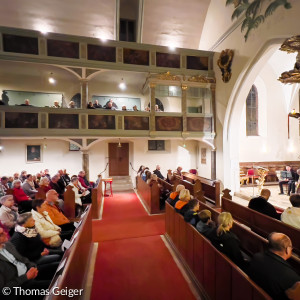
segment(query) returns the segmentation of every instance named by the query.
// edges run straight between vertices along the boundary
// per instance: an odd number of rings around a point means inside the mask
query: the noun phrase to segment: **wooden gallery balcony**
[[[206,114],[192,114],[174,113],[158,112],[154,113],[141,111],[113,111],[102,109],[95,110],[60,108],[59,109],[44,107],[26,107],[0,106],[0,136],[5,137],[34,137],[49,136],[53,137],[57,136],[72,137],[80,136],[85,137],[114,136],[139,137],[191,137],[199,138],[214,139],[215,134],[213,131],[213,116]]]

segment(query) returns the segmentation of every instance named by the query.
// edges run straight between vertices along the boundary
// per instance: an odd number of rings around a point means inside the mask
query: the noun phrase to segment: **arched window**
[[[258,96],[257,89],[254,84],[252,86],[246,100],[246,135],[249,136],[258,136]]]

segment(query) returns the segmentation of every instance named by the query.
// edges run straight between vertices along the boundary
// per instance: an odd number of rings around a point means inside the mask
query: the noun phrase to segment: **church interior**
[[[41,192],[38,183],[46,176],[50,187],[54,177],[60,177],[63,189],[55,206],[75,225],[73,235],[61,245],[65,250],[49,282],[53,292],[39,299],[67,299],[74,292],[74,299],[262,299],[300,299],[300,201],[300,146],[299,142],[300,98],[300,45],[299,24],[300,2],[295,0],[188,0],[184,1],[160,0],[64,0],[26,0],[2,0],[0,14],[0,174],[0,196],[12,195],[18,211],[14,221],[17,225],[21,216],[29,213],[17,199],[14,189],[19,173],[22,186],[29,180],[26,174],[23,182],[21,171],[34,175],[36,195],[28,198],[33,204],[38,198],[47,201],[49,190]],[[285,267],[290,269],[283,281],[287,288],[279,292],[260,283],[260,278],[253,273],[255,254],[269,251],[275,234],[283,234],[289,253],[284,256]],[[219,238],[219,225],[225,213],[230,212],[232,233],[239,242],[243,263],[217,247],[213,238],[199,233],[197,223],[203,210],[208,213]],[[190,220],[171,200],[173,193],[181,201],[179,186],[189,193],[189,211],[194,213]],[[251,207],[250,202],[261,197],[276,211],[274,219]],[[0,269],[0,289],[10,286],[17,300],[21,297],[5,279],[5,274]],[[292,208],[296,212],[292,223],[283,222],[283,216]],[[5,225],[1,217],[6,198],[0,199],[0,221]],[[0,263],[7,258],[2,252],[0,227]],[[83,178],[87,186],[79,188],[76,184]],[[9,227],[8,231],[13,243],[14,228]],[[288,284],[290,277],[294,280],[295,285]],[[18,281],[17,286],[26,287]]]

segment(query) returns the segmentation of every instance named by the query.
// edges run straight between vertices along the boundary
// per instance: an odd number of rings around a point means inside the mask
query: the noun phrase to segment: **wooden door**
[[[129,174],[129,143],[122,143],[120,148],[119,146],[118,148],[118,143],[109,143],[109,176],[128,176]]]

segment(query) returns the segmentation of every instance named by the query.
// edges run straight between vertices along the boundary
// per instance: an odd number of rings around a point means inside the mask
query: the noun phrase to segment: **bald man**
[[[266,215],[268,216],[279,220],[280,218],[280,214],[277,213],[276,210],[273,205],[268,202],[268,200],[271,194],[270,190],[266,189],[262,189],[260,196],[252,198],[249,202],[248,206],[249,208]]]
[[[254,255],[250,265],[248,273],[251,279],[257,283],[261,287],[275,300],[294,299],[300,299],[300,277],[292,267],[285,261],[290,258],[292,254],[292,243],[289,237],[284,234],[273,232],[268,236],[268,250],[264,253],[258,253]]]

